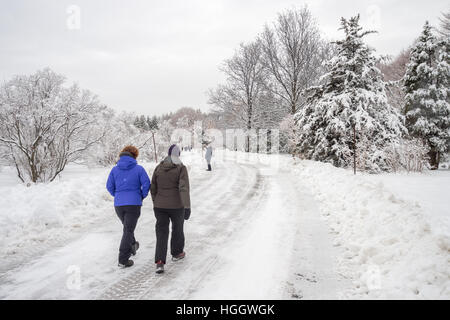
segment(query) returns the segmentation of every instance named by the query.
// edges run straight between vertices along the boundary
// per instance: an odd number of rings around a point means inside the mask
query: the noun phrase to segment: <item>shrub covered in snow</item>
[[[291,154],[300,156],[298,153],[298,146],[301,142],[296,125],[295,118],[293,115],[288,115],[280,122],[280,128],[281,138],[283,142],[283,145],[286,149],[281,151],[292,153]]]
[[[100,105],[96,97],[86,90],[80,90],[76,84],[70,87],[64,87],[64,77],[55,73],[49,69],[45,69],[30,76],[18,76],[7,82],[0,89],[0,144],[8,149],[7,158],[16,168],[19,177],[22,181],[40,182],[53,181],[68,163],[75,161],[80,158],[82,154],[101,139],[104,133],[102,129],[95,126],[99,115],[104,107]]]
[[[357,143],[357,153],[355,159],[353,159],[353,154],[346,154],[345,156],[349,164],[350,163],[355,160],[357,170],[373,173],[374,171],[371,164],[380,161],[381,158],[386,165],[386,171],[401,172],[399,171],[416,172],[422,172],[424,168],[428,168],[428,156],[429,148],[421,139],[407,138],[400,139],[400,140],[393,143],[389,143],[379,150],[371,144],[371,142],[367,137],[363,136]]]
[[[387,156],[387,161],[394,172],[396,172],[404,170],[408,172],[421,172],[424,168],[428,167],[428,157],[429,147],[420,139],[405,139],[401,140],[399,144],[386,146],[385,153]]]

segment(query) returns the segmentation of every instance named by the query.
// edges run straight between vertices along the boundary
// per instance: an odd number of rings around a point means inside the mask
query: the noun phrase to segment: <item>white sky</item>
[[[292,1],[288,0],[149,0],[145,1],[101,0],[72,1],[38,0],[0,0],[0,80],[4,81],[16,74],[30,74],[47,66],[66,76],[69,82],[75,82],[97,94],[101,101],[118,110],[125,110],[152,115],[175,110],[183,105],[208,110],[206,90],[215,86],[224,79],[218,68],[223,60],[230,57],[240,42],[252,41],[262,30],[265,23],[272,23],[279,11],[308,4],[326,38],[335,39],[343,34],[338,30],[341,16],[349,17],[359,13],[364,27],[376,30],[380,33],[367,36],[368,43],[377,49],[377,54],[395,54],[412,43],[419,34],[426,19],[436,26],[441,12],[449,10],[450,6],[446,0],[371,0],[337,0]],[[67,23],[73,21],[67,10],[70,5],[76,5],[80,10],[80,29],[70,29]]]

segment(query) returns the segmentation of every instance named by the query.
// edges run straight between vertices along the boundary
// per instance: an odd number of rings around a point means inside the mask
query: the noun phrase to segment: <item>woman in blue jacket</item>
[[[106,187],[109,192],[114,198],[114,204],[116,212],[123,225],[123,234],[120,245],[119,252],[119,267],[130,267],[135,263],[129,259],[131,255],[135,255],[139,245],[134,236],[134,232],[140,213],[143,199],[147,197],[150,187],[150,180],[144,168],[137,164],[136,158],[138,157],[139,153],[138,149],[133,146],[126,146],[119,155],[120,158],[116,165],[111,171],[108,178]]]

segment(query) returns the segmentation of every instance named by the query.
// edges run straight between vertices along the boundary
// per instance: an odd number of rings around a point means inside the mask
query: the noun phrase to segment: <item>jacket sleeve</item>
[[[151,181],[151,185],[150,190],[152,199],[154,202],[157,192],[157,186],[156,177],[156,173],[158,166],[157,166],[154,171],[152,177]]]
[[[109,193],[114,197],[115,195],[115,181],[113,173],[113,171],[112,169],[108,177],[106,187]]]
[[[142,198],[145,199],[148,195],[151,184],[150,180],[144,168],[142,168],[139,178],[140,179],[142,194]]]
[[[188,175],[187,168],[183,165],[181,169],[179,181],[179,189],[181,200],[185,208],[189,208],[191,207],[190,200],[190,194],[189,179]]]

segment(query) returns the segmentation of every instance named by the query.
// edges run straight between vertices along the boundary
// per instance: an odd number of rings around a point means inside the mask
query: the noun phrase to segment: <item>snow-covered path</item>
[[[335,272],[335,261],[336,253],[329,235],[328,228],[320,218],[319,211],[306,185],[296,179],[288,168],[269,166],[259,163],[258,167],[253,167],[261,177],[260,195],[257,203],[250,205],[252,215],[233,235],[230,243],[221,250],[219,267],[209,274],[192,295],[196,299],[220,298],[231,299],[329,299],[338,298],[340,293],[349,283]],[[251,159],[248,163],[255,163],[255,159]]]
[[[73,298],[104,299],[241,299],[337,298],[348,284],[335,270],[335,250],[326,224],[321,219],[308,187],[295,179],[289,171],[249,159],[238,159],[234,156],[228,155],[215,160],[213,172],[205,172],[195,161],[190,164],[193,210],[191,219],[185,224],[187,258],[177,263],[167,262],[165,275],[154,274],[153,256],[155,244],[153,211],[150,200],[144,204],[136,232],[136,237],[142,245],[134,259],[136,265],[129,269],[121,270],[116,267],[117,249],[121,234],[121,226],[112,209],[110,219],[74,240],[50,250],[9,270],[0,276],[0,299],[30,298],[34,299]],[[81,282],[80,289],[73,285],[79,275]]]

